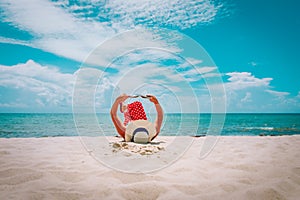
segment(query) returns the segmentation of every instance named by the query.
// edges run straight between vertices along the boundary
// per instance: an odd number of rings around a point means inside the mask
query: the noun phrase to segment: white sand
[[[78,137],[36,138],[24,139],[0,139],[0,199],[163,199],[291,199],[299,199],[300,195],[300,135],[298,136],[263,137],[220,137],[219,141],[213,151],[205,159],[199,160],[200,149],[205,138],[197,138],[191,147],[178,161],[163,169],[152,173],[142,174],[134,174],[118,172],[96,161],[83,147]],[[167,145],[174,137],[158,137],[157,141],[163,142],[149,148],[153,155],[158,157],[160,153],[168,151]],[[140,151],[132,152],[132,148],[118,149],[115,155],[126,150],[125,158],[130,153],[142,156]],[[119,138],[110,138],[114,142],[120,142]],[[154,150],[158,146],[165,147]],[[109,147],[113,151],[113,144]]]

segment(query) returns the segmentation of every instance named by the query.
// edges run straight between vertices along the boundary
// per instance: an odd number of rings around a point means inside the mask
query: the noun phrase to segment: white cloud
[[[270,81],[274,79],[270,78],[263,78],[261,79],[254,76],[249,72],[229,72],[231,73],[226,73],[226,75],[231,76],[228,79],[229,82],[226,83],[226,89],[231,90],[239,90],[247,88],[256,87],[264,87],[268,88],[270,84]]]
[[[158,26],[168,26],[177,27],[181,29],[185,29],[200,24],[213,22],[217,14],[222,15],[221,11],[220,11],[223,5],[221,4],[216,5],[209,0],[199,0],[195,1],[189,0],[179,0],[175,1],[171,0],[133,0],[129,1],[121,0],[115,0],[113,1],[106,1],[105,5],[99,1],[92,4],[87,1],[81,1],[81,5],[85,4],[92,5],[92,8],[88,11],[98,10],[98,19],[105,19],[115,24],[120,24],[121,26],[132,27],[139,25],[145,25],[149,27]]]
[[[6,8],[5,12],[9,17],[5,21],[13,23],[19,28],[36,34],[41,36],[45,34],[62,34],[68,35],[69,30],[73,30],[77,27],[74,27],[75,23],[73,18],[61,9],[56,9],[49,1],[31,0],[15,0],[10,1],[2,1],[2,7]]]
[[[15,109],[23,109],[30,112],[39,110],[45,112],[72,112],[72,103],[75,102],[77,107],[75,108],[79,109],[83,106],[93,109],[94,105],[102,111],[111,105],[112,92],[116,86],[106,78],[102,78],[98,84],[98,82],[103,72],[100,70],[92,68],[86,68],[77,70],[74,74],[64,73],[60,72],[57,68],[47,66],[43,66],[31,60],[30,60],[25,63],[12,66],[6,66],[0,65],[0,86],[2,94],[0,95],[7,97],[0,99],[0,106],[1,110],[10,108]],[[76,96],[73,96],[74,86],[76,87]],[[12,90],[14,93],[10,94]]]
[[[273,102],[277,104],[277,106],[287,105],[292,106],[290,105],[295,105],[299,107],[300,107],[300,104],[298,100],[297,101],[297,96],[293,97],[289,95],[291,94],[288,92],[283,92],[271,90],[265,90],[265,92],[270,93],[273,98]]]
[[[204,61],[203,60],[199,60],[195,58],[186,58],[186,59],[188,63],[186,64],[194,65],[192,66],[200,64]]]
[[[29,59],[27,63],[10,66],[0,66],[0,77],[1,99],[0,104],[1,110],[9,109],[44,108],[56,108],[58,112],[62,108],[68,108],[67,111],[71,111],[73,89],[76,79],[79,75],[81,82],[76,81],[81,85],[82,93],[76,97],[80,97],[80,102],[89,103],[92,109],[95,104],[97,111],[105,112],[109,109],[114,98],[121,93],[151,93],[158,96],[167,112],[174,112],[181,111],[191,112],[195,111],[195,106],[197,102],[193,95],[197,96],[201,112],[208,112],[213,110],[212,105],[224,105],[226,100],[225,96],[212,96],[220,89],[220,85],[207,85],[211,90],[205,89],[189,88],[190,86],[181,76],[176,74],[176,71],[152,64],[145,64],[135,68],[131,69],[133,73],[123,74],[126,70],[113,75],[104,74],[104,75],[98,84],[99,79],[103,72],[97,69],[89,68],[75,72],[74,74],[62,73],[56,68],[47,66],[43,66]],[[225,83],[225,87],[235,81],[241,83],[241,79],[245,83],[251,82],[249,87],[241,87],[227,90],[227,97],[228,105],[227,109],[231,112],[258,112],[287,111],[294,112],[299,111],[300,107],[299,101],[300,95],[300,91],[297,96],[291,97],[288,92],[280,92],[270,89],[269,81],[264,81],[246,73],[239,75],[235,75],[235,79],[231,79],[231,82]],[[164,79],[156,79],[157,75],[166,77]],[[7,97],[12,94],[5,91],[14,91],[13,97]],[[90,93],[85,89],[90,87]],[[168,103],[171,98],[174,103]]]
[[[18,96],[17,101],[12,102],[13,97],[9,97],[1,102],[1,108],[26,108],[43,109],[56,107],[57,111],[63,108],[68,108],[69,113],[71,109],[74,85],[75,84],[77,92],[73,102],[77,103],[78,108],[86,111],[85,107],[89,104],[88,111],[91,111],[96,105],[97,111],[106,112],[110,107],[112,102],[116,96],[123,92],[131,94],[131,93],[154,94],[167,102],[168,97],[180,98],[182,104],[187,105],[189,95],[193,95],[193,89],[185,79],[173,69],[153,64],[144,64],[135,67],[121,68],[118,74],[103,73],[103,71],[93,68],[86,68],[78,70],[74,74],[62,73],[56,68],[47,66],[43,66],[31,60],[23,64],[19,64],[12,66],[0,66],[0,86],[4,95],[8,94],[7,91],[14,91],[14,95]],[[178,104],[168,105],[164,108],[171,112],[179,109]],[[193,110],[192,107],[189,111]]]
[[[202,77],[205,78],[211,78],[216,77],[220,77],[223,75],[220,73],[205,73],[207,74],[203,74]]]
[[[89,20],[93,14],[97,19],[111,23],[133,28],[138,25],[145,25],[149,27],[162,26],[168,26],[177,27],[181,29],[185,29],[200,24],[212,22],[216,17],[216,15],[223,16],[224,5],[220,3],[216,4],[209,0],[199,0],[195,1],[189,0],[175,0],[177,1],[169,0],[136,0],[126,1],[122,0],[106,1],[98,1],[80,0],[77,4],[70,7],[67,2],[58,4],[61,6],[67,8],[72,12],[76,12],[78,16],[86,16]]]
[[[185,1],[181,0],[177,1],[142,0],[126,1],[121,0],[113,1],[83,1],[75,2],[71,7],[68,1],[52,2],[45,0],[2,0],[0,5],[2,10],[1,14],[2,20],[16,27],[21,30],[29,32],[34,38],[30,41],[9,40],[5,38],[0,38],[0,42],[23,44],[62,56],[73,59],[80,62],[84,60],[91,50],[92,50],[108,38],[127,30],[143,26],[149,27],[155,24],[159,26],[165,25],[172,26],[177,26],[182,29],[194,26],[200,23],[208,23],[213,21],[222,4],[215,6],[210,0],[190,1]],[[144,38],[143,42],[147,43],[147,38]]]
[[[275,91],[277,90],[272,89],[271,82],[272,78],[258,78],[253,75],[249,72],[232,72],[225,74],[229,76],[228,81],[224,83],[226,89],[227,99],[227,107],[230,112],[299,112],[300,106],[299,99],[297,99],[297,96],[290,96],[290,92]]]
[[[205,78],[216,77],[216,74],[218,73],[211,73],[213,72],[218,68],[216,67],[212,67],[208,66],[198,67],[197,66],[189,69],[188,69],[184,72],[181,73],[186,77],[186,79],[189,81],[197,81],[201,79],[201,78]]]
[[[75,113],[80,112],[90,112],[88,113],[94,112],[94,108],[101,112],[107,111],[107,109],[111,106],[112,98],[114,98],[113,93],[114,89],[116,89],[116,86],[111,80],[104,76],[105,74],[103,71],[95,68],[82,68],[78,70],[73,74],[77,77],[74,85],[73,102],[73,110]]]
[[[90,21],[85,21],[76,17],[70,13],[66,12],[64,9],[57,7],[49,1],[43,0],[14,0],[8,1],[3,0],[0,5],[3,11],[1,14],[4,21],[9,23],[21,30],[27,31],[35,37],[30,41],[29,45],[36,48],[79,61],[83,61],[89,52],[101,42],[117,32],[112,28],[101,23]],[[2,37],[2,41],[6,41]]]
[[[34,105],[34,102],[42,106],[70,106],[74,80],[75,79],[74,75],[70,74],[65,74],[58,71],[58,69],[49,67],[43,66],[30,60],[24,64],[20,64],[13,66],[6,66],[0,65],[0,85],[4,88],[21,91],[20,95],[27,94],[23,96],[25,97],[19,96],[18,102],[26,102],[31,101]],[[24,107],[24,103],[15,103],[14,106],[18,106]],[[28,95],[30,95],[31,99],[28,99]]]
[[[252,101],[251,96],[253,95],[249,92],[246,92],[246,93],[245,97],[241,99],[241,102],[251,102]]]
[[[168,87],[173,88],[171,89],[177,91],[180,89],[179,88],[170,85],[172,84],[184,81],[184,79],[172,69],[166,67],[162,67],[155,64],[153,64],[147,63],[149,64],[145,64],[137,65],[133,67],[132,66],[121,68],[121,69],[118,74],[114,75],[110,75],[110,78],[113,82],[118,83],[120,90],[126,93],[129,93],[135,90],[142,85],[147,83],[151,83],[161,85],[169,85]]]
[[[255,67],[259,64],[257,62],[253,61],[249,62],[248,64],[254,67]]]
[[[285,92],[281,92],[268,89],[269,90],[264,90],[267,92],[277,97],[280,97],[281,98],[290,94],[291,93]]]
[[[0,36],[0,41],[1,43],[16,44],[26,46],[31,46],[33,45],[29,43],[29,42],[16,39],[11,38],[7,38]]]
[[[111,68],[119,69],[120,65],[125,66],[134,65],[134,63],[141,61],[146,62],[144,61],[158,62],[164,59],[170,59],[175,56],[172,54],[181,51],[181,50],[168,41],[172,40],[171,36],[166,37],[162,40],[161,35],[159,35],[164,33],[154,33],[144,29],[137,29],[132,31],[128,31],[122,34],[118,35],[111,39],[106,41],[96,48],[89,56],[86,60],[86,62],[92,64],[100,66],[105,66],[110,65]],[[122,63],[110,63],[116,59],[116,58],[122,61]]]
[[[23,103],[15,102],[12,102],[8,103],[0,103],[0,108],[23,108],[27,107],[27,105]]]

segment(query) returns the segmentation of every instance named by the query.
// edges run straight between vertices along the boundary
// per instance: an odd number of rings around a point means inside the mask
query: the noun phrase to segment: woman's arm
[[[150,140],[152,140],[160,133],[161,125],[162,127],[163,115],[163,110],[156,97],[151,95],[146,95],[151,97],[149,99],[149,100],[154,103],[157,113],[157,117],[155,121],[156,135]]]
[[[117,114],[118,107],[120,103],[124,102],[128,97],[127,95],[122,95],[118,97],[117,98],[111,108],[110,114],[113,122],[117,131],[121,137],[125,138],[125,132],[126,128],[123,124],[119,118]]]

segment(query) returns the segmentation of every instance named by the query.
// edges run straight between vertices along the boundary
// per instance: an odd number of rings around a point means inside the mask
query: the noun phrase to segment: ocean
[[[224,122],[211,123],[212,114],[165,114],[163,126],[160,135],[178,135],[205,136],[207,133],[219,135],[236,135],[240,136],[245,135],[249,136],[262,135],[287,135],[300,134],[300,114],[226,114]],[[78,136],[86,135],[97,136],[103,135],[108,136],[113,136],[117,135],[114,127],[111,121],[109,114],[98,114],[96,119],[97,125],[90,122],[95,121],[95,116],[87,115],[76,117],[76,127],[73,114],[44,114],[28,113],[24,114],[10,113],[2,113],[0,116],[0,138],[17,138],[40,137]],[[149,121],[154,121],[155,116],[149,116]]]

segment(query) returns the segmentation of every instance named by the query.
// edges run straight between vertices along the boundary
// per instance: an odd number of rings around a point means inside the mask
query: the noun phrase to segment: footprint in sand
[[[156,145],[145,145],[133,143],[119,142],[114,142],[111,146],[113,147],[112,151],[115,153],[121,151],[126,151],[126,153],[128,153],[124,156],[128,156],[130,155],[126,155],[130,152],[130,153],[134,153],[142,155],[151,155],[159,152],[160,151],[164,150],[164,147]]]

